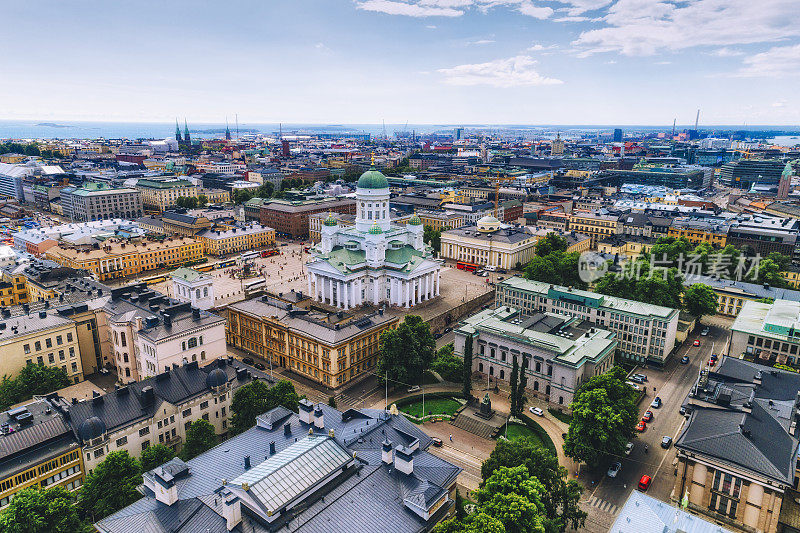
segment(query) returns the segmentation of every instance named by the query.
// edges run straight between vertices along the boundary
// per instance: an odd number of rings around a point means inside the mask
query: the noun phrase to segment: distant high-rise
[[[618,128],[616,128],[615,130],[614,128],[613,138],[613,142],[621,142],[623,138],[623,133],[622,129]]]
[[[456,141],[460,140],[464,138],[464,128],[458,127],[460,128],[455,128],[454,131],[453,140]]]
[[[281,141],[282,147],[282,156],[285,157],[289,157],[290,155],[290,148],[289,141],[287,140],[283,140]]]
[[[556,138],[551,143],[551,156],[558,156],[563,155],[565,146],[564,140],[560,139],[560,133],[558,133]]]
[[[226,131],[225,136],[226,140],[231,140],[231,134],[226,118]]]

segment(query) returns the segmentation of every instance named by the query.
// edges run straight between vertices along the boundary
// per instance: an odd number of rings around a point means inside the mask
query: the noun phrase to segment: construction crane
[[[494,213],[494,217],[498,219],[499,199],[499,192],[500,182],[503,181],[516,180],[517,176],[509,177],[496,176],[491,178],[494,182],[495,186]]]

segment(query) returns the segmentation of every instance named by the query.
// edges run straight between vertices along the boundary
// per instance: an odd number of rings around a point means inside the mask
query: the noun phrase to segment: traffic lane
[[[444,333],[440,338],[436,339],[436,350],[440,349],[446,345],[450,343],[454,342],[454,337],[455,333],[452,329],[451,331]]]
[[[683,418],[679,412],[680,406],[694,383],[700,367],[701,362],[707,361],[711,353],[712,342],[717,343],[726,336],[722,328],[713,328],[708,337],[701,337],[701,346],[697,347],[692,346],[693,336],[680,349],[662,371],[650,370],[640,371],[648,376],[648,390],[640,405],[640,416],[648,410],[653,411],[653,420],[642,433],[638,433],[634,441],[634,448],[630,455],[619,459],[623,466],[615,478],[609,478],[603,470],[601,479],[595,479],[594,496],[619,506],[623,503],[632,489],[636,487],[643,473],[649,475],[654,479],[651,489],[659,493],[663,491],[661,485],[668,482],[661,481],[668,476],[654,475],[666,469],[663,465],[671,466],[671,460],[663,460],[670,454],[674,458],[674,449],[665,450],[660,446],[662,437],[667,434],[674,440]],[[655,396],[659,396],[662,401],[662,407],[658,409],[649,407]],[[683,355],[688,355],[690,359],[689,365],[679,364]],[[652,394],[655,385],[657,394]],[[645,453],[645,443],[649,449]],[[665,492],[667,497],[671,488]]]

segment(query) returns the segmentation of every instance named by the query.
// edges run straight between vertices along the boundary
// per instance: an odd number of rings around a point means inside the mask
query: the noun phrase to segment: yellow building
[[[235,303],[228,307],[227,340],[229,344],[270,362],[273,366],[287,368],[311,380],[333,389],[346,385],[355,379],[372,373],[377,363],[380,349],[380,336],[383,331],[396,328],[399,319],[379,310],[368,315],[340,314],[325,311],[313,306],[307,309],[307,313],[294,313],[287,304],[271,297],[267,301],[256,299]],[[311,300],[305,300],[300,305],[308,304]]]
[[[434,230],[439,231],[444,231],[449,229],[458,228],[464,225],[464,218],[462,214],[448,211],[421,211],[417,213],[422,222],[423,226],[430,227]]]
[[[143,207],[149,211],[163,212],[167,208],[175,206],[179,197],[198,197],[198,188],[190,182],[186,180],[173,178],[152,178],[150,179],[139,179],[136,185],[136,189],[140,191]]]
[[[61,316],[54,311],[49,310],[8,318],[3,321],[4,329],[0,329],[0,374],[15,377],[27,364],[37,364],[61,368],[73,383],[78,383],[84,379],[76,326],[74,321]]]
[[[197,196],[204,195],[207,199],[209,204],[229,203],[231,201],[230,192],[226,190],[222,189],[200,189]]]
[[[204,230],[196,236],[202,244],[205,253],[211,255],[223,255],[251,250],[257,250],[275,247],[275,229],[254,223],[243,227],[239,226],[223,230]]]
[[[654,243],[634,239],[618,238],[611,237],[600,241],[597,248],[599,252],[609,254],[623,256],[630,260],[634,260],[641,255],[651,249]]]
[[[793,268],[790,270],[785,272],[781,272],[782,277],[788,282],[791,287],[796,289],[800,288],[800,269]]]
[[[569,230],[586,235],[590,238],[590,245],[592,249],[596,249],[600,240],[609,236],[618,234],[620,231],[620,225],[617,216],[585,212],[574,212],[570,215],[569,222]]]
[[[2,437],[4,441],[3,455],[0,459],[0,510],[6,507],[16,493],[26,488],[47,489],[59,486],[73,493],[83,485],[84,471],[81,449],[72,434],[72,430],[61,413],[52,406],[48,400],[38,400],[25,405],[0,414],[0,423],[14,429],[14,433]]]
[[[102,248],[67,248],[55,246],[47,250],[45,257],[62,265],[77,269],[84,269],[93,273],[99,281],[137,275],[145,271],[179,266],[204,257],[202,242],[188,237],[168,237],[162,240],[146,240],[138,242],[106,242]]]
[[[668,230],[668,237],[684,238],[692,244],[696,245],[705,242],[721,248],[726,245],[729,224],[686,218],[676,218],[670,226]]]
[[[511,269],[519,265],[527,264],[535,254],[535,245],[539,238],[536,234],[526,227],[505,226],[493,216],[486,216],[477,221],[477,226],[467,226],[442,232],[440,257],[470,264],[470,268],[484,267]]]

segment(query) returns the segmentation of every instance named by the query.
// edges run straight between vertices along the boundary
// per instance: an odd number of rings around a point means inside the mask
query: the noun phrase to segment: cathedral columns
[[[435,295],[438,296],[440,295],[440,271],[437,270],[436,273],[436,288]]]
[[[313,274],[309,273],[308,278],[308,295],[313,297],[316,301],[316,296],[312,291],[312,280]]]
[[[379,292],[380,287],[379,278],[373,278],[372,289],[373,300],[373,304],[377,306],[379,304],[380,296]]]
[[[344,291],[344,297],[343,302],[344,310],[349,310],[350,304],[350,299],[351,283],[347,282],[342,282],[343,287]]]
[[[409,291],[409,285],[408,281],[403,281],[403,287],[404,305],[406,308],[410,308],[409,302],[410,298]]]
[[[329,305],[333,306],[334,300],[334,281],[332,278],[328,278],[329,292]]]

